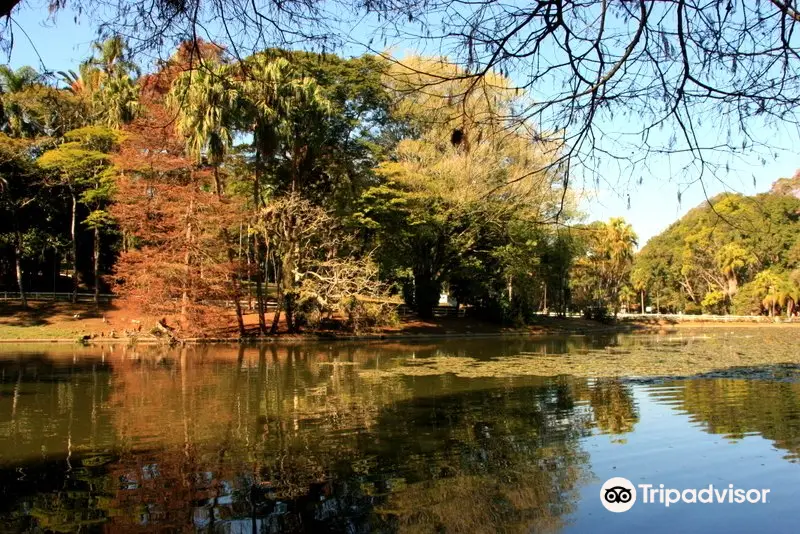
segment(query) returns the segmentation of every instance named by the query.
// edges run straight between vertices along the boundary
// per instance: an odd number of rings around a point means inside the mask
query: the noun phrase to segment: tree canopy
[[[637,288],[651,293],[651,300],[657,292],[660,302],[659,307],[670,311],[751,314],[774,313],[777,308],[791,314],[797,301],[796,272],[799,266],[800,198],[794,195],[790,180],[783,179],[776,182],[773,191],[748,197],[740,194],[723,194],[713,198],[709,204],[696,207],[662,233],[649,241],[636,258],[632,279]],[[769,305],[764,304],[765,299],[771,299]]]

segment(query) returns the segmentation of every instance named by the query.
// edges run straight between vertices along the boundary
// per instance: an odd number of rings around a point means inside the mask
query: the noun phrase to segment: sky
[[[687,161],[657,162],[654,168],[642,173],[642,184],[617,176],[611,170],[598,181],[576,184],[580,199],[580,208],[588,221],[622,217],[631,223],[639,238],[640,248],[650,238],[658,234],[692,208],[723,191],[730,191],[750,195],[768,190],[771,184],[780,177],[791,177],[800,166],[800,159],[792,147],[800,145],[799,132],[787,129],[763,131],[778,148],[776,156],[763,163],[754,157],[737,162],[726,175],[723,181],[709,178],[700,183],[695,182],[691,173],[678,176],[674,171]],[[90,47],[95,35],[95,29],[90,22],[67,10],[57,13],[55,18],[48,18],[46,4],[40,0],[34,0],[22,6],[13,14],[14,44],[9,63],[14,68],[25,65],[51,71],[74,69],[90,55]],[[363,26],[360,38],[367,42],[369,35],[369,27]],[[347,48],[348,53],[357,55],[359,46],[351,44]],[[399,50],[401,55],[410,51]]]

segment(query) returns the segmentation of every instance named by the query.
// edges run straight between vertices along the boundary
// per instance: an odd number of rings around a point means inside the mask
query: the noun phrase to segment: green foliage
[[[545,168],[559,147],[531,144],[524,126],[504,125],[505,117],[513,116],[514,92],[507,89],[509,81],[495,75],[471,89],[466,81],[438,85],[430,83],[438,71],[457,74],[458,68],[437,59],[413,58],[410,67],[391,66],[383,77],[396,102],[391,111],[395,121],[405,127],[389,129],[396,142],[390,156],[375,168],[380,182],[364,191],[351,220],[376,244],[383,275],[403,286],[406,299],[424,317],[428,317],[444,289],[461,304],[470,304],[492,319],[514,323],[527,323],[542,306],[549,276],[540,259],[554,240],[551,233],[540,223],[559,210],[562,196],[556,174]],[[447,102],[446,95],[461,93],[463,97]]]
[[[573,300],[578,306],[584,309],[598,311],[592,313],[605,315],[609,309],[616,315],[620,308],[623,289],[629,280],[637,238],[631,226],[621,218],[611,218],[608,223],[596,222],[583,228],[582,248],[574,267],[574,275],[571,283]]]
[[[424,317],[429,317],[442,292],[486,317],[509,324],[531,323],[540,310],[581,310],[601,321],[623,308],[638,309],[642,300],[661,311],[692,313],[791,313],[800,298],[800,210],[796,178],[778,181],[772,192],[750,197],[725,193],[694,209],[635,254],[636,234],[623,219],[575,226],[575,199],[563,189],[567,169],[557,164],[563,149],[554,136],[519,118],[519,111],[529,97],[498,72],[477,80],[441,58],[411,57],[401,66],[373,56],[346,59],[324,54],[267,48],[240,61],[214,45],[196,57],[183,47],[156,72],[142,78],[123,39],[115,37],[94,46],[93,56],[73,71],[61,73],[62,90],[48,85],[34,70],[0,68],[1,110],[0,164],[4,222],[23,212],[40,218],[1,234],[6,258],[24,257],[27,263],[57,262],[69,241],[73,257],[88,249],[79,233],[93,236],[95,263],[101,236],[111,236],[116,224],[109,213],[117,194],[118,172],[111,159],[145,161],[144,152],[169,161],[148,175],[189,198],[210,193],[212,172],[218,197],[212,233],[225,235],[226,250],[207,253],[230,270],[226,283],[238,284],[245,275],[241,257],[249,259],[246,276],[275,284],[285,311],[296,311],[300,320],[336,313],[348,317],[354,328],[374,323],[389,305],[363,300],[363,288],[319,301],[336,284],[318,281],[344,265],[351,265],[347,279],[380,284],[379,300],[396,291]],[[189,236],[211,218],[200,208],[189,217],[178,204],[173,233]],[[173,117],[175,130],[163,134],[161,146],[147,138],[154,121]],[[315,214],[314,225],[295,211],[276,218],[276,206],[302,205]],[[135,248],[147,240],[140,235],[126,237],[125,246]],[[137,166],[127,187],[135,187],[145,166]],[[199,265],[183,265],[181,272],[208,272]],[[243,235],[234,246],[237,226]],[[78,228],[67,236],[64,226]]]
[[[772,192],[749,197],[736,194],[721,194],[706,204],[695,208],[661,234],[651,239],[636,257],[632,280],[637,289],[646,290],[649,304],[654,304],[656,294],[660,294],[662,307],[674,312],[693,313],[701,306],[706,312],[749,314],[770,313],[772,302],[767,307],[763,301],[768,295],[763,283],[767,276],[764,272],[782,273],[796,267],[800,249],[800,199],[790,194],[792,189],[778,181]],[[785,309],[790,299],[776,297],[777,308]]]

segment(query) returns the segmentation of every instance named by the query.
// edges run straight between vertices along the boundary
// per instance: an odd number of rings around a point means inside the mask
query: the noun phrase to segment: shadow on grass
[[[0,325],[10,326],[27,327],[45,326],[51,324],[55,321],[62,321],[71,319],[76,320],[98,317],[102,316],[104,312],[115,309],[113,305],[105,303],[98,308],[92,303],[46,302],[29,302],[27,307],[23,307],[22,302],[8,301],[0,303]]]

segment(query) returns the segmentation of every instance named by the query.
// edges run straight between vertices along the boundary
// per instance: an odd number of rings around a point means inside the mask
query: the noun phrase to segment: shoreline
[[[542,324],[523,329],[508,329],[498,326],[496,331],[482,331],[416,332],[395,331],[373,332],[360,334],[321,332],[311,332],[296,334],[280,334],[268,336],[255,336],[242,338],[235,336],[189,337],[175,340],[174,344],[200,345],[205,344],[256,344],[322,342],[376,342],[402,340],[471,339],[515,337],[580,336],[618,334],[669,334],[685,330],[720,329],[725,328],[744,329],[800,328],[800,322],[707,321],[663,322],[637,321],[624,321],[614,324],[595,323],[588,325],[583,320],[550,318],[555,324]],[[55,337],[0,338],[0,345],[21,344],[73,344],[94,345],[113,344],[170,345],[169,339],[152,336],[126,337],[91,336],[86,334],[77,338]],[[580,324],[567,324],[571,320],[580,321]]]

